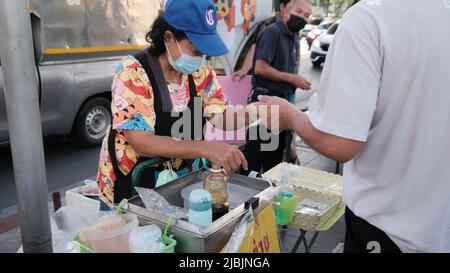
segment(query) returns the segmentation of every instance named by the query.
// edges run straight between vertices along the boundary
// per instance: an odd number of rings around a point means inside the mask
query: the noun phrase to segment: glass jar
[[[212,207],[213,213],[213,221],[216,221],[229,212],[228,191],[228,177],[224,174],[222,170],[216,170],[210,169],[212,170],[207,171],[203,184],[204,189],[211,193],[213,205]]]

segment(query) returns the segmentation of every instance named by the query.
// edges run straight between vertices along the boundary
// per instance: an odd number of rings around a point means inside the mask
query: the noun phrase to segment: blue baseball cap
[[[169,25],[178,30],[185,32],[187,36],[197,50],[208,56],[220,56],[228,54],[229,51],[222,39],[217,31],[217,11],[215,5],[209,0],[168,0],[165,9],[164,18]]]

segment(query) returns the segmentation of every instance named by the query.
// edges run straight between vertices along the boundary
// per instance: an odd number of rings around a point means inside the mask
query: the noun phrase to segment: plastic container
[[[212,222],[212,198],[211,194],[207,191],[202,189],[198,189],[191,192],[189,200],[189,222],[204,228],[208,227]]]
[[[297,204],[299,200],[299,198],[293,194],[288,192],[283,192],[279,194],[278,194],[275,199],[276,203],[275,209],[276,215],[276,220],[278,225],[285,225],[289,224],[293,221]]]
[[[127,223],[122,227],[105,232],[90,232],[87,236],[89,241],[91,242],[92,248],[96,253],[130,253],[129,244],[129,236],[132,230],[138,227],[139,223],[136,215],[130,214],[121,215],[125,221]]]
[[[77,235],[72,242],[77,248],[78,252],[84,254],[94,254],[95,252],[95,251],[86,246],[82,244],[78,235]]]
[[[175,248],[178,242],[174,239],[163,235],[162,239],[165,245],[167,246],[159,253],[175,253]],[[80,241],[79,236],[76,236],[73,241],[73,242],[77,247],[79,253],[86,254],[93,254],[97,253],[94,250],[87,247],[83,245]]]

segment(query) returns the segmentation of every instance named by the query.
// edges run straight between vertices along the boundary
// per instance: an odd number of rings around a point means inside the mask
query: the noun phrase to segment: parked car
[[[339,21],[338,21],[330,27],[325,34],[322,35],[318,38],[312,43],[311,52],[311,57],[312,63],[314,67],[320,67],[325,61],[328,50],[336,32],[339,26]]]
[[[323,22],[324,18],[320,16],[313,16],[308,22],[308,23],[305,27],[300,33],[300,38],[306,38],[309,32],[318,26]]]
[[[315,40],[329,29],[334,23],[334,21],[332,20],[326,20],[328,21],[323,21],[320,25],[311,30],[307,35],[307,37],[306,37],[309,48],[310,50],[312,45],[312,44]]]

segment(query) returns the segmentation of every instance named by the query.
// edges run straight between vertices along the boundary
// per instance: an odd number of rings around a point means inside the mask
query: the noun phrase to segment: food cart
[[[302,242],[307,253],[320,232],[326,231],[341,218],[345,210],[341,197],[342,177],[332,174],[290,164],[282,163],[259,178],[235,175],[228,180],[228,190],[230,198],[230,212],[207,227],[203,228],[190,223],[188,219],[175,217],[162,211],[147,209],[141,197],[137,196],[120,204],[117,212],[136,216],[140,226],[155,224],[169,235],[165,239],[167,246],[173,250],[165,253],[217,253],[221,252],[270,253],[291,252],[282,248],[279,232],[282,228],[288,228],[300,230],[300,235],[292,252],[296,251]],[[300,201],[307,200],[328,206],[321,215],[308,213],[298,205],[291,222],[284,227],[277,225],[275,196],[280,192],[281,178],[288,168],[298,168],[299,173],[291,176],[289,182]],[[189,191],[202,187],[202,182],[205,176],[205,169],[200,169],[154,190],[174,207],[182,208],[186,206],[185,199]],[[146,168],[153,166],[157,162],[148,162],[137,168],[133,176],[135,186],[139,178],[139,173]],[[75,240],[79,251],[89,253],[94,252]],[[316,232],[311,242],[306,241],[306,232]],[[252,215],[252,224],[247,226],[248,222],[248,215]],[[230,241],[234,241],[235,246],[229,247]]]

